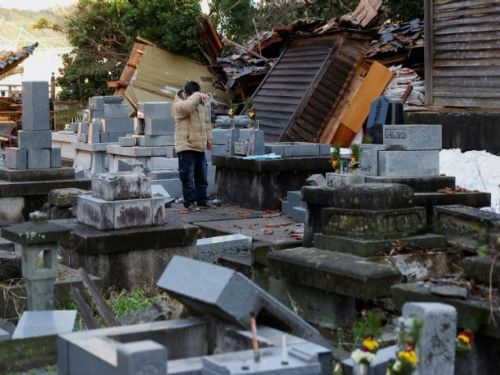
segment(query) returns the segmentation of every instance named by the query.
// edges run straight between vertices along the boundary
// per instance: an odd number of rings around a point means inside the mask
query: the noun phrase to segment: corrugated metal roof
[[[254,96],[253,103],[257,111],[260,127],[265,132],[267,141],[285,140],[318,141],[322,131],[332,113],[348,82],[352,75],[353,68],[366,52],[367,44],[367,39],[363,37],[354,37],[349,33],[339,33],[320,37],[303,38],[295,40],[287,47],[280,60],[266,78]]]
[[[498,22],[500,15],[500,3],[496,0],[467,1],[461,0],[441,0],[437,1],[425,1],[426,20],[425,24],[426,44],[426,72],[425,76],[426,84],[426,103],[445,106],[468,107],[499,108],[500,99],[500,27]]]

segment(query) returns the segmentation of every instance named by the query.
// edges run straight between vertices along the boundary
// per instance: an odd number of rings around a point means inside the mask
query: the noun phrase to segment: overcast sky
[[[76,0],[0,0],[0,7],[7,8],[25,9],[30,10],[35,10],[46,9],[51,7],[62,6],[67,6],[72,4],[76,2]],[[208,7],[207,6],[207,0],[200,0],[203,10],[206,11]]]

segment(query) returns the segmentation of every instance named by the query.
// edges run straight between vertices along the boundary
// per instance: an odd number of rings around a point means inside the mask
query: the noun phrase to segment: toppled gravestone
[[[254,315],[259,322],[260,314],[264,312],[285,325],[290,329],[291,333],[310,341],[326,347],[331,345],[323,338],[319,332],[262,289],[255,285],[243,275],[229,269],[179,256],[174,256],[166,268],[157,285],[190,309],[196,312],[210,314],[224,321],[248,328],[250,327],[250,319]]]

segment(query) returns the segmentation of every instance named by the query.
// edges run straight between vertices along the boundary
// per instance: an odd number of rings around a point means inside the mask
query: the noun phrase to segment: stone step
[[[216,264],[233,270],[242,274],[251,279],[252,276],[251,257],[249,253],[247,254],[242,254],[238,256],[224,255],[219,257]]]
[[[373,176],[366,176],[366,183],[395,183],[407,185],[411,187],[415,192],[436,192],[441,189],[448,188],[455,189],[456,186],[455,181],[455,177],[449,176],[442,176],[420,177],[395,177]]]
[[[433,231],[446,236],[449,243],[459,248],[473,252],[476,252],[480,246],[489,244],[491,240],[490,235],[500,231],[500,214],[480,210],[476,208],[459,205],[449,205],[447,206],[438,206],[434,207],[433,227]]]
[[[383,210],[405,208],[415,206],[413,189],[406,185],[397,184],[364,183],[366,184],[347,185],[335,189],[329,188],[303,187],[302,191],[303,199],[308,203],[330,207],[350,209]]]
[[[426,209],[422,207],[414,207],[410,208],[383,210],[344,209],[332,208],[323,208],[322,213],[323,233],[344,236],[350,236],[358,238],[381,239],[404,237],[424,232],[427,227]]]
[[[489,285],[490,281],[490,274],[492,263],[492,258],[489,256],[474,256],[472,257],[468,257],[463,260],[463,264],[464,270],[466,277],[485,284]],[[497,260],[493,267],[492,280],[492,284],[497,287],[500,286],[500,261]]]
[[[314,246],[321,249],[351,254],[362,257],[369,257],[381,253],[388,253],[394,248],[396,244],[402,244],[405,246],[429,249],[446,247],[446,237],[435,234],[425,234],[392,239],[378,240],[363,239],[348,237],[331,235],[327,235],[320,233],[316,233],[314,239]]]
[[[389,287],[401,280],[401,274],[393,267],[368,261],[363,258],[348,254],[313,248],[301,248],[288,249],[269,254],[268,259],[271,266],[272,274],[277,278],[284,278],[300,285],[312,287],[328,292],[365,300],[388,295],[390,291]]]

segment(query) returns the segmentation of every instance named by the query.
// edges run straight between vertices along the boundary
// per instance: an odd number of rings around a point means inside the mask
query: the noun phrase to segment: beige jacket
[[[211,128],[207,112],[203,104],[200,103],[201,96],[199,92],[192,94],[188,99],[183,99],[180,92],[176,97],[174,105],[175,127],[175,147],[176,153],[189,150],[203,152],[207,147],[207,142],[212,141]]]

